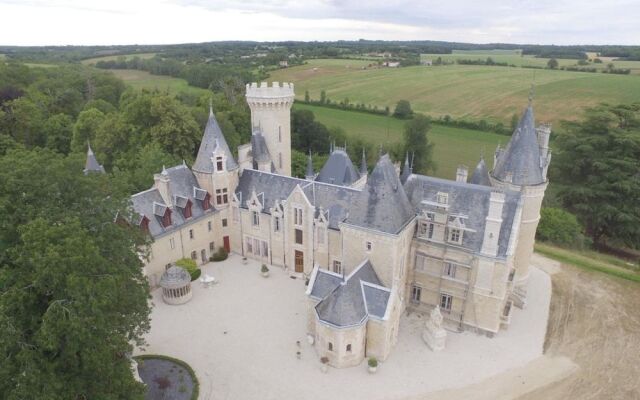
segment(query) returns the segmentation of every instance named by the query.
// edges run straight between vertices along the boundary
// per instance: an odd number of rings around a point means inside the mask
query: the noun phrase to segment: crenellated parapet
[[[294,91],[294,84],[286,82],[272,82],[270,86],[267,82],[262,82],[258,85],[257,81],[246,85],[246,99],[248,104],[251,108],[256,107],[281,107],[290,108],[293,103],[295,94]]]

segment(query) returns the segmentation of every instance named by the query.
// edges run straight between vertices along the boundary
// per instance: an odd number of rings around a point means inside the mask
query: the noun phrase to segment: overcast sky
[[[355,40],[360,38],[390,40],[436,40],[481,43],[494,42],[548,44],[640,44],[640,0],[337,0],[101,0],[0,0],[0,45],[58,45],[161,44],[231,40],[277,41],[282,40]]]

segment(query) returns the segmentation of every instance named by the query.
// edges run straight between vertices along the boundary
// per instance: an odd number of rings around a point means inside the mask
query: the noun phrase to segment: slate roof
[[[170,187],[173,204],[171,217],[172,221],[172,225],[166,228],[161,225],[161,218],[168,207],[164,201],[158,189],[155,187],[131,196],[132,205],[135,212],[142,216],[146,216],[149,221],[149,233],[154,237],[162,236],[164,234],[175,230],[186,223],[204,217],[215,210],[211,207],[205,211],[202,206],[202,200],[207,192],[200,188],[195,177],[190,169],[186,165],[182,164],[162,171],[170,178]],[[178,210],[179,205],[185,205],[187,200],[191,200],[192,205],[191,207],[192,215],[189,219],[185,219],[183,215],[182,210]],[[203,198],[198,199],[195,195]]]
[[[338,229],[338,224],[345,220],[355,200],[360,192],[351,188],[284,176],[256,170],[245,169],[240,177],[238,186],[235,193],[241,201],[241,207],[246,208],[246,201],[251,197],[253,190],[259,195],[264,207],[263,212],[269,213],[269,209],[273,207],[276,200],[286,200],[297,185],[301,187],[311,204],[328,212],[329,228]]]
[[[544,182],[541,165],[540,152],[535,125],[533,109],[530,104],[526,109],[517,126],[507,146],[503,151],[499,153],[496,164],[492,172],[492,176],[504,182],[508,182],[511,174],[511,183],[518,185],[536,185]]]
[[[407,196],[389,156],[385,154],[380,159],[369,177],[366,185],[354,203],[358,205],[352,209],[347,222],[359,226],[394,234],[398,233],[415,215],[415,211]]]
[[[105,170],[103,166],[99,164],[92,149],[89,144],[88,147],[85,167],[83,171],[85,175],[89,174],[90,172],[105,173]]]
[[[349,186],[360,178],[360,175],[354,166],[347,153],[342,149],[338,148],[334,149],[316,178],[316,181],[333,184]]]
[[[400,179],[403,184],[405,183],[408,178],[412,173],[412,171],[409,162],[409,157],[407,152],[405,159],[404,165],[402,171]]]
[[[232,170],[238,168],[238,166],[228,145],[212,110],[210,109],[209,119],[208,119],[198,152],[196,160],[192,167],[193,170],[197,172],[208,173],[214,172],[214,166],[211,158],[217,147],[221,148],[226,157],[226,170]]]
[[[371,314],[381,319],[385,313],[390,295],[389,290],[365,285],[364,282],[379,286],[382,285],[370,262],[366,260],[343,282],[329,282],[336,285],[315,307],[318,316],[321,321],[340,327],[348,327],[362,324]],[[329,274],[319,272],[311,293],[312,295],[320,276]],[[318,282],[323,286],[322,291],[326,292],[328,288],[327,282]]]
[[[267,147],[265,139],[263,135],[259,132],[255,132],[251,137],[252,155],[254,162],[267,162],[271,161],[271,157]]]
[[[488,186],[492,186],[491,185],[488,169],[485,162],[483,156],[478,163],[471,177],[469,182],[473,184]]]
[[[448,214],[463,215],[467,217],[464,221],[466,228],[475,232],[467,231],[463,234],[462,247],[478,253],[481,249],[489,206],[489,202],[492,189],[491,187],[424,176],[413,174],[404,185],[407,194],[417,213],[434,208],[423,201],[436,203],[438,192],[448,193]],[[512,228],[520,196],[520,192],[505,190],[505,201],[502,213],[502,222],[498,245],[498,257],[505,257],[508,247]]]
[[[320,300],[325,298],[329,294],[342,282],[343,277],[328,272],[324,270],[318,269],[313,285],[310,295],[312,297]]]

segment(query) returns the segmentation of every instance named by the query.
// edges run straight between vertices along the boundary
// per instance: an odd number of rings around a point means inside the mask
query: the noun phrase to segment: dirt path
[[[553,357],[566,356],[578,365],[578,370],[570,376],[519,398],[519,400],[590,399],[640,399],[640,284],[626,281],[599,273],[589,272],[570,266],[562,265],[536,254],[534,263],[552,274],[553,291],[545,347],[545,355]]]

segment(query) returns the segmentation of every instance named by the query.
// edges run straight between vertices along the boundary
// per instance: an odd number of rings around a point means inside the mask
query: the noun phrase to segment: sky
[[[0,45],[95,45],[191,43],[225,40],[281,41],[286,40],[319,41],[368,39],[375,40],[434,40],[478,43],[565,44],[613,44],[640,45],[640,0],[345,0],[101,0],[0,0]]]

